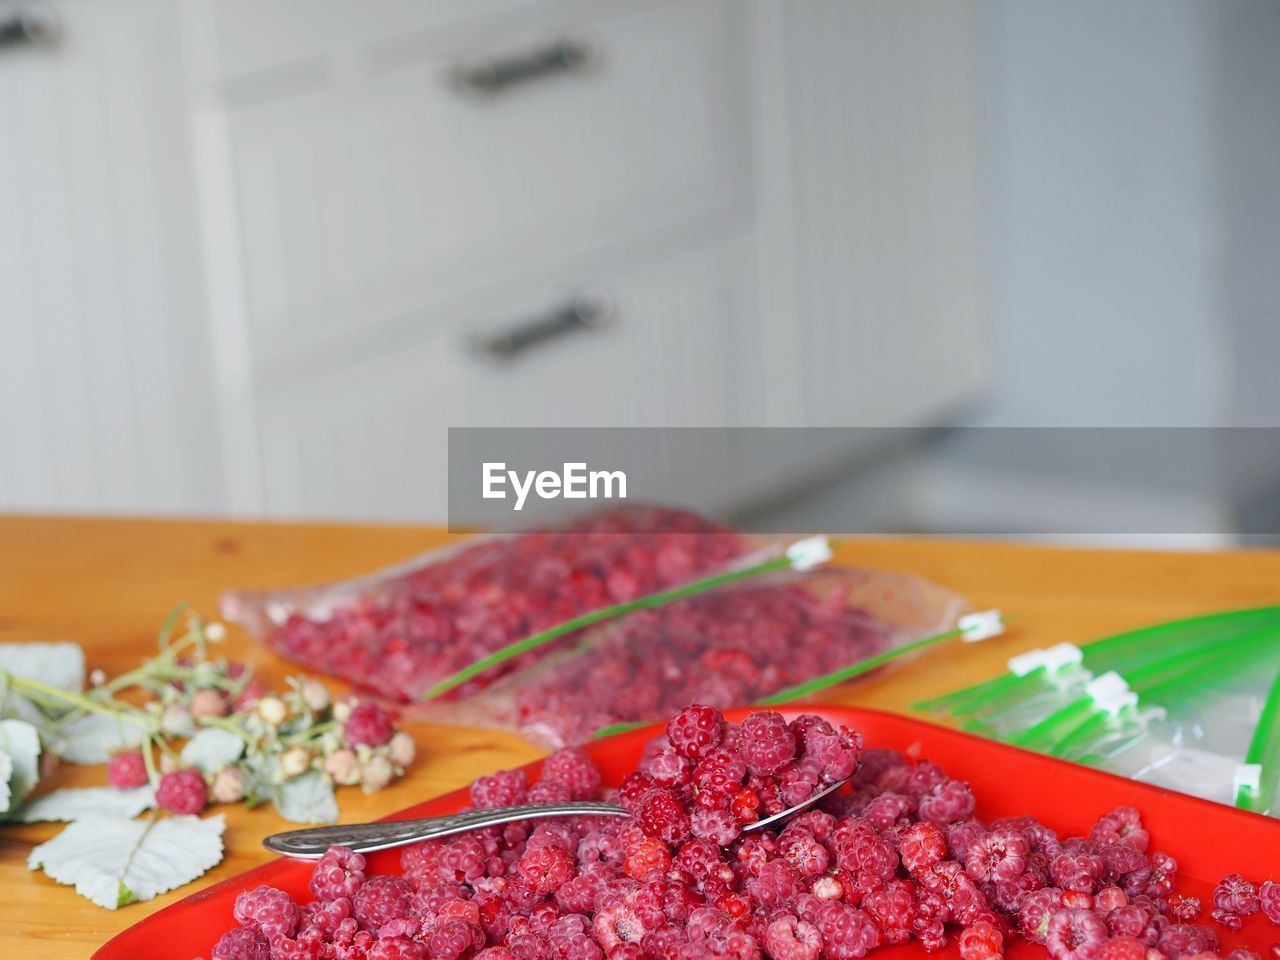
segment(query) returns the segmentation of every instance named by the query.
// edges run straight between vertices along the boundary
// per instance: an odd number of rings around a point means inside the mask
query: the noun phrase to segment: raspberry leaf
[[[126,722],[118,718],[98,713],[86,713],[74,719],[57,731],[49,734],[49,746],[65,761],[75,764],[97,764],[106,763],[113,752],[138,745],[144,737],[144,730],[137,724]]]
[[[56,882],[74,886],[78,893],[107,910],[150,899],[194,880],[222,860],[224,819],[219,815],[203,819],[187,816],[139,821],[117,816],[91,814],[73,822],[53,839],[33,849],[27,863],[31,869],[41,869]]]
[[[72,788],[55,790],[30,801],[13,812],[11,819],[25,823],[56,821],[74,821],[91,814],[114,815],[131,818],[155,805],[154,790],[147,786],[126,790],[109,787]]]
[[[240,736],[227,730],[214,727],[207,727],[196,733],[181,750],[180,758],[184,765],[194,767],[205,773],[212,774],[239,759],[244,751],[246,741]]]
[[[13,770],[12,760],[8,754],[0,751],[0,814],[7,812],[12,804],[12,796],[10,786],[10,780]]]
[[[85,675],[85,659],[83,651],[76,643],[59,642],[55,643],[10,643],[0,644],[0,670],[16,676],[32,679],[63,689],[77,691],[83,690]]]
[[[76,643],[0,643],[0,680],[6,675],[33,680],[61,689],[77,692],[84,688],[85,662],[83,651]],[[13,716],[41,726],[46,719],[47,710],[26,697],[16,690],[10,689],[0,710],[0,716]]]
[[[331,823],[337,820],[338,813],[333,784],[324,773],[312,769],[271,788],[271,798],[280,815],[291,822],[305,824]]]
[[[5,778],[7,796],[0,811],[6,811],[13,805],[20,802],[35,787],[39,780],[40,739],[36,727],[23,720],[10,719],[0,721],[0,754],[4,754],[8,760],[9,772]]]

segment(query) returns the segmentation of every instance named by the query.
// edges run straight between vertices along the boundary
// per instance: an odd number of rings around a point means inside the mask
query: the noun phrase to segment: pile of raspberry
[[[889,627],[849,602],[847,577],[841,571],[819,571],[788,582],[717,590],[633,614],[605,628],[586,650],[521,683],[515,691],[515,722],[523,730],[552,745],[583,743],[602,727],[624,722],[654,721],[667,716],[689,702],[725,707],[758,701],[779,690],[819,676],[885,650],[891,640]]]
[[[369,875],[363,857],[339,846],[325,853],[311,879],[312,902],[300,906],[283,892],[265,886],[241,894],[235,905],[236,926],[213,947],[212,960],[752,960],[851,960],[884,946],[913,942],[936,951],[955,938],[962,960],[997,960],[1015,937],[1043,944],[1054,960],[1210,960],[1219,956],[1216,927],[1200,922],[1201,902],[1175,893],[1175,860],[1152,850],[1136,810],[1122,807],[1100,818],[1087,837],[1062,837],[1030,816],[980,823],[972,791],[935,765],[886,750],[863,750],[860,736],[812,715],[788,721],[774,712],[754,713],[738,726],[707,705],[682,709],[614,795],[631,816],[530,821],[405,847],[401,875]],[[473,782],[470,797],[477,808],[592,798],[600,793],[601,775],[585,752],[569,747],[548,757],[540,780],[530,787],[522,771],[504,771]],[[1259,888],[1233,874],[1215,889],[1209,916],[1230,930],[1258,911],[1280,923],[1280,886],[1267,882]],[[851,775],[850,787],[773,829],[743,832],[743,826]],[[1229,960],[1258,960],[1249,950],[1226,953]]]
[[[309,668],[335,675],[384,697],[408,702],[440,680],[495,650],[585,613],[684,583],[714,571],[750,551],[749,542],[727,528],[684,511],[645,507],[595,513],[558,532],[531,533],[483,541],[376,584],[356,598],[315,614],[300,608],[289,613],[267,641],[279,653]],[[550,650],[544,648],[479,675],[452,695],[465,696]]]

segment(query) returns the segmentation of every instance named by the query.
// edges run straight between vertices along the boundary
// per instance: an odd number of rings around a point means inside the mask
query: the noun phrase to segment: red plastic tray
[[[1154,847],[1170,853],[1179,860],[1179,891],[1203,897],[1206,923],[1211,887],[1228,872],[1239,872],[1255,882],[1273,878],[1280,867],[1280,821],[1134,782],[902,716],[862,709],[808,705],[801,708],[778,708],[786,716],[815,712],[864,733],[868,746],[892,748],[941,764],[951,775],[971,782],[978,801],[977,815],[984,819],[1031,813],[1063,834],[1085,834],[1099,815],[1125,803],[1140,809]],[[285,890],[299,900],[309,899],[310,863],[280,859],[221,882],[164,909],[116,936],[94,954],[94,960],[170,960],[174,957],[206,957],[219,936],[234,923],[231,909],[239,892],[265,883]],[[637,763],[645,743],[655,735],[656,727],[632,731],[587,746],[609,784],[616,785]],[[1266,958],[1271,944],[1280,940],[1280,931],[1258,913],[1238,935],[1221,930],[1224,948],[1248,944]],[[405,809],[387,819],[403,819],[454,812],[470,803],[465,789]],[[370,871],[385,873],[398,871],[399,850],[370,854]],[[875,952],[886,960],[926,955],[916,943],[911,943]],[[1009,951],[1011,958],[1044,956],[1044,948],[1018,940]],[[727,711],[728,718],[742,720],[748,710]],[[959,956],[953,944],[937,956]],[[535,779],[539,763],[527,768]]]

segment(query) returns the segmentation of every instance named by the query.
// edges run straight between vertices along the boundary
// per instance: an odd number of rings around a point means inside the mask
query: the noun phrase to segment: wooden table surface
[[[235,586],[285,586],[346,576],[399,560],[450,540],[447,534],[431,528],[21,517],[0,517],[0,641],[76,641],[86,649],[89,665],[113,674],[135,665],[154,648],[155,630],[174,603],[183,599],[212,616],[221,590]],[[910,701],[997,674],[1012,653],[1062,641],[1084,642],[1120,630],[1198,613],[1277,601],[1280,596],[1280,552],[1166,553],[1084,550],[1024,545],[916,539],[853,539],[840,548],[839,562],[920,573],[966,596],[978,607],[999,606],[1013,622],[1006,637],[973,646],[949,645],[911,664],[840,692],[828,699],[902,711]],[[122,928],[200,888],[194,885],[154,900],[109,913],[24,866],[30,848],[59,831],[60,825],[0,828],[0,957],[81,960]],[[478,774],[527,762],[540,753],[510,735],[414,724],[420,755],[404,780],[368,798],[352,787],[339,792],[343,820],[367,820],[465,784]],[[228,877],[268,858],[259,841],[283,825],[270,809],[227,808],[227,858],[201,883]],[[269,683],[295,670],[232,631],[227,653],[251,658]],[[58,785],[94,785],[104,783],[102,767],[64,767],[55,778]]]

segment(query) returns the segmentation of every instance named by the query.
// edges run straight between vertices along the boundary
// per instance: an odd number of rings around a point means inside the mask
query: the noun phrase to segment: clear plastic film
[[[222,597],[222,613],[277,653],[311,670],[328,673],[392,701],[411,701],[440,682],[506,645],[620,604],[655,595],[714,574],[723,574],[783,553],[785,543],[749,537],[691,513],[667,508],[634,506],[589,514],[558,530],[472,538],[364,576],[319,586],[273,591],[235,590]],[[452,695],[463,696],[572,642],[571,635],[471,678]]]
[[[813,680],[839,682],[851,665],[883,662],[914,644],[956,636],[982,637],[981,620],[973,619],[967,634],[956,624],[966,605],[960,597],[919,577],[881,571],[832,567],[819,570],[775,572],[628,615],[580,633],[572,647],[509,675],[480,694],[448,703],[420,705],[414,712],[444,722],[504,728],[549,748],[584,742],[604,728],[657,720],[693,701],[723,707],[762,702],[780,691],[791,691]]]

